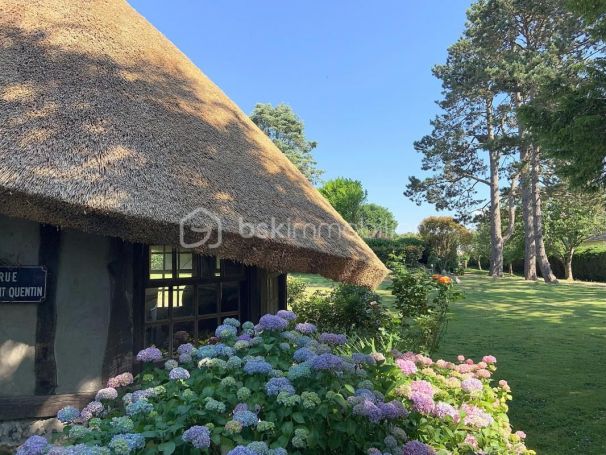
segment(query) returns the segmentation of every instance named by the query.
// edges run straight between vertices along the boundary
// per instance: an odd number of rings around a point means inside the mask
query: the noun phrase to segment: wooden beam
[[[278,308],[281,310],[287,310],[287,274],[280,274],[278,277]]]
[[[59,266],[59,259],[61,244],[61,232],[57,227],[48,225],[40,225],[39,264],[47,268],[47,280],[46,299],[37,306],[37,316],[35,350],[35,395],[50,395],[55,392],[57,385],[57,373],[54,348],[57,319],[56,294]]]
[[[0,397],[0,421],[7,420],[45,418],[54,417],[59,410],[66,406],[73,406],[80,409],[94,399],[96,393],[92,392],[90,393],[64,394],[56,395],[39,395]]]
[[[111,377],[132,369],[133,343],[132,304],[128,297],[131,278],[129,267],[132,256],[132,245],[117,238],[111,238],[110,243],[110,262],[107,267],[110,281],[110,317],[108,328],[107,338],[102,370],[102,376],[104,384]]]

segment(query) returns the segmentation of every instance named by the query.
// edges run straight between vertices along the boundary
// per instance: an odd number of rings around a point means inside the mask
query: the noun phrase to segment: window
[[[245,268],[239,263],[214,257],[195,254],[188,250],[162,245],[155,245],[148,248],[145,286],[144,309],[144,346],[154,345],[171,356],[180,344],[202,340],[214,335],[215,328],[227,317],[241,318],[246,282]]]

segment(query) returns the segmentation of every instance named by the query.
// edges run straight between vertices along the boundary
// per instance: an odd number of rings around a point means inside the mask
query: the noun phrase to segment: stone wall
[[[28,437],[35,434],[49,437],[53,431],[61,432],[64,426],[56,419],[52,418],[53,419],[34,420],[0,421],[0,455],[6,455],[15,453],[15,449],[19,445]]]

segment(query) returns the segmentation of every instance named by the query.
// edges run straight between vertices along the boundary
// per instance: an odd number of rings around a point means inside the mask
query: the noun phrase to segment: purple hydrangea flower
[[[147,398],[152,397],[155,395],[153,388],[146,388],[148,389],[138,390],[134,391],[132,395],[132,401],[136,402],[136,401]]]
[[[413,381],[410,385],[411,392],[418,392],[433,398],[435,392],[432,384],[427,381],[423,380],[419,380]]]
[[[419,441],[413,440],[415,441],[410,441],[405,444],[402,449],[402,455],[434,455],[435,451],[430,447],[423,443]]]
[[[260,318],[259,322],[259,326],[261,330],[268,331],[281,331],[285,330],[288,325],[288,321],[278,316],[267,314]]]
[[[259,420],[257,415],[250,411],[246,410],[244,411],[240,411],[234,412],[233,416],[233,420],[241,423],[243,427],[247,427],[252,426],[257,424]]]
[[[67,406],[58,411],[57,415],[57,419],[63,423],[71,423],[78,419],[80,415],[80,411],[76,408],[72,406]]]
[[[113,400],[117,398],[118,394],[117,390],[112,387],[106,387],[108,388],[100,389],[97,393],[95,399],[96,401],[109,400]]]
[[[310,323],[297,323],[294,329],[301,333],[307,335],[315,333],[317,331],[317,327],[314,324]]]
[[[311,364],[311,368],[317,370],[341,371],[345,368],[345,363],[342,358],[336,355],[328,353],[326,353],[314,357],[310,362]]]
[[[174,380],[186,380],[190,378],[190,374],[189,371],[181,367],[179,367],[172,369],[169,373],[169,379]]]
[[[100,415],[103,411],[104,407],[102,403],[98,401],[93,401],[89,403],[88,403],[83,410],[83,412],[86,411],[90,412],[91,416],[96,416]]]
[[[322,333],[319,337],[319,341],[326,344],[333,345],[343,345],[347,343],[347,336],[342,334],[326,333]]]
[[[469,378],[464,380],[461,382],[461,387],[465,392],[469,393],[473,393],[480,392],[483,388],[483,384],[479,379],[473,378]]]
[[[19,455],[41,455],[46,452],[49,445],[48,441],[44,437],[36,435],[31,436],[17,449],[16,454]]]
[[[191,427],[183,433],[182,438],[185,442],[190,442],[194,448],[201,449],[205,449],[210,447],[210,430],[205,426],[197,426],[199,425]]]
[[[426,394],[419,392],[412,392],[411,394],[412,406],[414,410],[420,413],[425,414],[430,414],[433,410],[434,406],[434,402],[432,397]]]
[[[434,405],[434,408],[432,414],[436,417],[443,419],[447,417],[451,417],[454,421],[458,420],[459,414],[457,410],[451,405],[447,403],[443,402],[439,402]]]
[[[252,340],[252,336],[249,334],[245,333],[239,336],[238,336],[237,340],[242,341],[248,341]]]
[[[296,319],[297,317],[295,313],[291,311],[287,310],[280,310],[275,314],[279,317],[284,319],[288,321],[292,321]]]
[[[368,399],[364,399],[354,406],[352,411],[354,415],[357,415],[365,417],[370,421],[374,423],[378,423],[382,418],[383,414],[380,408],[372,401]]]
[[[137,354],[137,360],[144,362],[154,362],[158,361],[162,359],[162,354],[160,350],[153,346],[142,350]]]
[[[187,353],[183,353],[179,355],[179,363],[189,363],[193,361],[191,354]]]
[[[177,349],[177,353],[181,355],[182,354],[191,354],[194,349],[194,348],[193,344],[189,343],[185,343],[187,344],[181,344]]]
[[[270,364],[264,360],[260,359],[249,359],[245,364],[243,368],[244,372],[248,374],[267,374],[271,372],[273,368],[271,364]]]
[[[393,400],[386,403],[380,401],[377,405],[381,411],[384,419],[392,420],[408,416],[408,413],[400,401]]]
[[[483,428],[491,425],[494,421],[493,417],[482,409],[476,406],[467,404],[462,404],[461,409],[465,414],[464,421],[463,419],[465,425],[474,426],[474,427]]]
[[[295,394],[295,389],[288,379],[284,377],[277,377],[269,379],[265,386],[266,391],[269,396],[277,396],[281,392],[285,392],[291,394]]]

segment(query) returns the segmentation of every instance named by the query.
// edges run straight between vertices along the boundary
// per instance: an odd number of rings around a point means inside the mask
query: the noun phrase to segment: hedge
[[[574,279],[578,280],[587,281],[606,282],[606,251],[602,251],[591,249],[577,253],[573,257],[573,261],[572,268]],[[565,268],[562,260],[554,256],[549,258],[553,273],[560,279],[565,279]],[[523,260],[518,260],[513,263],[514,273],[524,274],[524,265]],[[540,269],[537,264],[537,272],[540,276]]]
[[[408,260],[417,259],[413,262],[419,261],[423,262],[425,255],[425,244],[421,239],[415,236],[409,235],[391,239],[375,238],[367,238],[365,241],[383,263],[387,263],[391,254],[395,254],[404,257]]]

